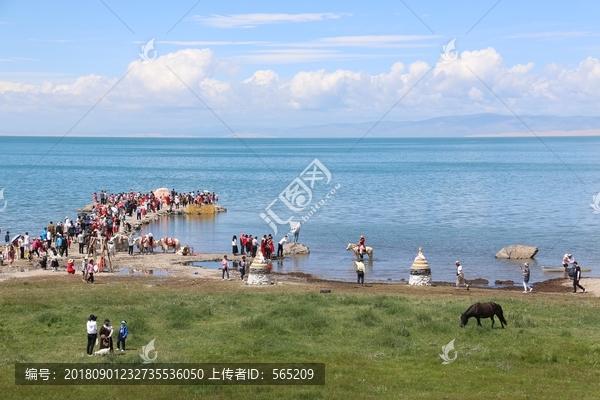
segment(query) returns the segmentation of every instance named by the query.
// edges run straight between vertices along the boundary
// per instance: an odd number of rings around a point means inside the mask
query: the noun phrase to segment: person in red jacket
[[[358,253],[361,260],[363,259],[364,254],[366,250],[365,240],[364,235],[361,235],[360,240],[357,246],[358,246]]]

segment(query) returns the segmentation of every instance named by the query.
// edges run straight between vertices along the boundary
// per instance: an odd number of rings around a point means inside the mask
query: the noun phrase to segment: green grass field
[[[207,399],[249,398],[256,399],[350,399],[447,398],[452,399],[513,398],[552,399],[600,397],[600,311],[598,299],[593,297],[543,294],[520,296],[516,293],[475,290],[457,295],[447,288],[412,289],[387,287],[378,295],[378,287],[355,289],[350,285],[322,295],[316,287],[286,285],[267,288],[247,288],[232,282],[191,283],[186,281],[162,282],[140,278],[124,278],[92,286],[71,279],[57,277],[51,280],[11,280],[0,284],[0,399],[168,399],[202,398]],[[320,386],[58,386],[47,387],[14,385],[14,366],[15,362],[85,362],[140,363],[141,347],[154,338],[160,363],[181,362],[317,362],[326,364],[326,385]],[[85,356],[86,337],[85,324],[90,313],[98,315],[99,325],[107,316],[116,328],[121,319],[127,319],[130,332],[127,353],[103,358]],[[490,319],[482,320],[483,327],[477,327],[473,318],[464,330],[459,327],[459,315],[475,301],[496,301],[502,305],[509,326],[504,329],[490,329]],[[442,365],[442,346],[455,338],[456,362]]]

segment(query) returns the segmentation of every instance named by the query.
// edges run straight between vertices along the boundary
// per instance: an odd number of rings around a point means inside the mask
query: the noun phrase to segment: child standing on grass
[[[128,335],[128,329],[126,325],[126,320],[122,320],[120,325],[118,334],[117,351],[125,351],[125,341]],[[122,347],[121,349],[121,345],[122,343]]]

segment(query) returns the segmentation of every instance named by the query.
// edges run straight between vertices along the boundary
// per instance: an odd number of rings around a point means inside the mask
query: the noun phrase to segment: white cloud
[[[540,32],[524,33],[505,36],[506,39],[521,39],[525,38],[542,39],[567,39],[575,37],[587,37],[600,36],[600,34],[596,33],[580,31],[549,31],[547,32]]]
[[[291,43],[287,44],[288,46],[301,47],[360,47],[395,48],[418,47],[428,47],[433,45],[418,43],[420,44],[411,44],[406,42],[411,42],[429,40],[438,38],[441,36],[428,35],[430,36],[422,35],[359,35],[357,36],[344,36],[320,38],[313,41],[305,42]]]
[[[243,45],[265,45],[270,44],[273,42],[255,41],[157,41],[154,43],[161,44],[169,44],[183,46],[220,46]],[[145,44],[146,42],[137,41],[133,43],[140,44]]]
[[[259,25],[271,24],[309,22],[320,21],[328,19],[337,19],[350,14],[336,13],[308,13],[296,14],[274,13],[255,13],[251,14],[240,14],[218,15],[214,14],[209,17],[198,15],[193,16],[189,19],[203,25],[219,28],[253,28]]]
[[[289,64],[305,62],[311,62],[329,60],[353,60],[365,58],[373,58],[380,57],[380,55],[372,54],[364,55],[343,53],[332,50],[310,49],[278,49],[274,50],[252,51],[247,54],[233,57],[232,59],[243,64]]]
[[[387,118],[394,119],[430,118],[441,115],[486,112],[506,113],[506,108],[495,96],[496,94],[518,114],[599,115],[596,105],[600,100],[600,60],[590,57],[570,69],[551,63],[536,73],[533,62],[508,66],[496,49],[490,48],[462,52],[454,62],[447,64],[439,62],[433,66],[424,61],[392,64],[386,72],[376,73],[345,69],[329,71],[323,69],[299,71],[290,78],[281,78],[274,69],[253,70],[239,78],[240,66],[217,57],[209,50],[187,49],[164,55],[145,65],[138,60],[129,63],[130,72],[99,105],[98,109],[110,109],[113,114],[123,113],[134,120],[136,113],[165,112],[192,119],[191,115],[205,108],[189,90],[186,84],[217,114],[230,116],[239,125],[249,118],[279,120],[283,125],[293,117],[307,125],[313,121],[312,116],[319,114],[333,121],[377,120],[399,100],[403,99]],[[58,83],[50,77],[44,83],[36,84],[10,79],[0,80],[0,113],[18,115],[33,121],[38,112],[55,113],[57,117],[68,115],[73,107],[88,107],[102,97],[121,78],[89,74],[63,83],[65,78],[57,77]],[[303,49],[318,52],[314,55],[330,56],[325,49]],[[494,93],[489,90],[470,70],[477,74]],[[290,57],[285,53],[276,53],[272,56]]]

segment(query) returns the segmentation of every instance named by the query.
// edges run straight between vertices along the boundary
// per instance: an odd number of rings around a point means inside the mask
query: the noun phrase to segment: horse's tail
[[[503,315],[503,311],[501,306],[499,304],[495,303],[494,304],[497,309],[496,312],[496,314],[501,322],[502,323],[505,325],[507,325],[507,323]]]

